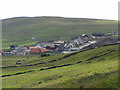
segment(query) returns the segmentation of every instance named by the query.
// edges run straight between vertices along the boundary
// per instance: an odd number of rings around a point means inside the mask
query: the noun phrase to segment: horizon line
[[[54,17],[58,18],[56,17],[61,18],[76,18],[76,19],[78,18],[81,19],[79,18],[84,19],[91,19],[104,20],[109,20],[120,21],[120,20],[110,19],[97,18],[89,18],[77,17],[71,17],[67,16],[69,17],[59,16],[17,16],[15,17],[4,18],[0,19],[0,20],[4,20],[17,18],[28,18],[32,17],[30,18],[39,17]]]

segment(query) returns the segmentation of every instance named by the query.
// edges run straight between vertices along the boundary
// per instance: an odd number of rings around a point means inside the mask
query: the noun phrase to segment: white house
[[[48,45],[45,43],[39,43],[34,47],[37,47],[43,49]]]

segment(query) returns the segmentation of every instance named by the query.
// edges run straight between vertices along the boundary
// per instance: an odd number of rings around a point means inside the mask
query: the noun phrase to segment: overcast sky
[[[0,3],[0,12],[1,10],[0,19],[2,19],[15,17],[26,16],[31,16],[29,17],[36,16],[54,16],[69,17],[86,18],[104,19],[117,20],[118,20],[118,3],[120,0],[1,0]]]

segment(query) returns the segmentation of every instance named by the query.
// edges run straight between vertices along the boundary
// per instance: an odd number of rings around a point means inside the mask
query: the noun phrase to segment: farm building
[[[31,54],[32,53],[38,53],[36,54],[41,53],[40,48],[36,47],[31,47],[29,49]]]
[[[31,54],[32,53],[36,53],[36,54],[44,52],[48,52],[50,50],[46,49],[41,49],[37,47],[31,47],[29,49]]]

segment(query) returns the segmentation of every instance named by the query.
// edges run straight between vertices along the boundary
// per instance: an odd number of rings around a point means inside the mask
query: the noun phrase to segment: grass
[[[92,61],[86,61],[86,60],[95,56],[97,56],[105,53],[109,51],[106,50],[113,50],[113,47],[113,46],[108,47],[110,48],[105,47],[101,47],[101,49],[98,48],[98,49],[95,49],[79,53],[73,56],[71,56],[67,58],[62,59],[54,62],[48,63],[49,61],[64,57],[65,55],[69,55],[68,54],[64,54],[52,56],[47,57],[43,58],[39,58],[36,56],[32,57],[34,56],[29,56],[30,60],[25,58],[27,56],[22,57],[24,58],[20,60],[24,60],[26,61],[22,61],[22,65],[19,66],[25,65],[29,65],[32,64],[32,65],[37,63],[44,62],[47,64],[40,64],[33,66],[28,67],[24,67],[14,68],[15,67],[11,68],[7,68],[3,69],[3,74],[8,74],[9,72],[11,73],[18,72],[20,71],[33,69],[40,68],[48,67],[56,65],[69,64],[67,63],[74,64],[79,61],[84,61],[81,63],[87,63]],[[99,61],[106,60],[106,57],[110,59],[117,57],[117,48],[118,47],[114,48],[116,51],[109,54],[105,56],[94,59],[93,59],[92,63],[93,62]],[[15,61],[11,62],[13,61],[10,62],[12,66],[13,65],[17,65],[15,64],[16,62],[20,58],[16,59],[17,57],[13,59],[14,56],[10,58],[13,58],[11,59]],[[5,56],[3,59],[3,63],[5,63],[2,65],[7,64],[6,61],[7,63],[8,61],[8,64],[10,59],[7,60]],[[96,51],[97,50],[97,53],[93,53]],[[10,65],[10,64],[8,65],[9,67]]]
[[[2,78],[3,82],[3,88],[118,88],[118,53],[120,53],[118,50],[118,45],[111,45],[113,46],[109,46],[101,47],[86,51],[78,53],[69,57],[65,58],[62,59],[54,62],[48,63],[42,65],[30,66],[26,67],[8,68],[4,68],[3,71],[3,75],[8,74],[14,74],[18,72],[23,72],[25,71],[34,69],[35,70],[34,72],[26,73],[18,75],[11,76]],[[60,58],[65,56],[67,54],[63,54],[59,55],[42,58],[39,59],[43,59],[41,62],[47,62],[51,60]],[[73,65],[56,68],[39,71],[40,68],[47,68],[53,66],[62,65],[65,64],[73,64]],[[107,50],[116,50],[103,56],[89,60],[92,61],[88,63],[87,59],[100,55],[104,54],[105,53],[109,51]],[[33,62],[30,62],[26,64],[31,64],[40,62],[40,61],[36,59],[34,58],[29,61],[33,60]],[[75,63],[79,61],[82,61],[82,63]]]
[[[3,28],[2,33],[3,47],[1,48],[7,48],[12,44],[16,44],[20,46],[27,45],[31,45],[36,43],[38,41],[31,41],[32,36],[33,37],[39,39],[39,41],[58,40],[56,39],[66,40],[70,40],[75,37],[77,37],[84,33],[89,34],[95,32],[99,32],[106,33],[119,30],[118,29],[117,26],[117,21],[107,20],[88,19],[78,18],[71,18],[53,17],[21,17],[17,18],[7,19],[3,20]]]

